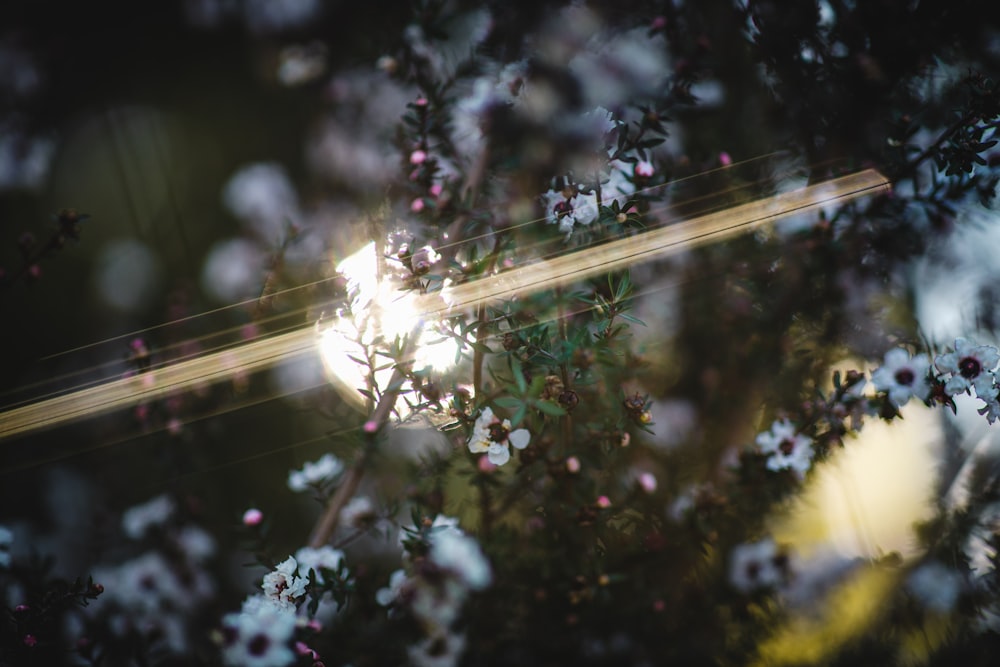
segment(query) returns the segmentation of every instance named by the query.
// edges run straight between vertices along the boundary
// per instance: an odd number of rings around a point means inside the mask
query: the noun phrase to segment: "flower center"
[[[247,645],[247,648],[250,655],[257,656],[261,656],[267,653],[270,643],[270,639],[266,634],[258,633],[251,638]]]
[[[905,386],[911,386],[915,379],[915,376],[911,369],[905,368],[895,372],[894,378],[897,384]]]
[[[964,357],[958,364],[959,371],[961,376],[967,379],[972,379],[978,376],[981,371],[981,366],[979,361],[974,357]]]
[[[502,422],[495,422],[488,427],[490,438],[494,443],[502,443],[506,441],[510,431],[504,426]]]
[[[781,453],[785,456],[790,456],[794,451],[795,447],[795,443],[793,440],[785,438],[780,444],[778,448]]]
[[[755,562],[751,562],[746,565],[746,574],[747,578],[751,581],[756,581],[759,576],[761,571],[761,567],[759,563]]]

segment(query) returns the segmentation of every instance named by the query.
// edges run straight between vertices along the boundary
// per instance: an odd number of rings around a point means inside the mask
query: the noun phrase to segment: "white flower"
[[[236,667],[284,667],[295,662],[295,655],[288,645],[294,633],[296,618],[294,614],[286,611],[281,611],[266,605],[261,605],[237,614],[228,614],[223,620],[224,633],[226,637],[226,643],[223,649],[223,659],[226,664]]]
[[[194,526],[186,526],[180,530],[176,537],[178,545],[183,552],[192,560],[196,562],[203,562],[215,554],[215,542],[211,535],[201,528]]]
[[[872,381],[877,391],[886,391],[890,399],[898,408],[905,404],[914,396],[921,400],[925,400],[930,392],[930,387],[927,381],[927,374],[929,367],[929,360],[925,354],[917,354],[911,358],[908,352],[902,348],[895,348],[885,353],[883,365],[872,373]]]
[[[957,338],[955,342],[955,352],[939,355],[935,360],[935,365],[942,373],[952,373],[945,386],[945,391],[950,395],[956,395],[974,387],[978,396],[982,397],[989,394],[994,381],[992,372],[1000,361],[1000,353],[992,346],[978,346],[973,342],[963,338]]]
[[[526,448],[530,440],[530,433],[525,429],[518,429],[511,431],[511,423],[508,419],[501,420],[495,417],[491,408],[487,407],[483,409],[482,413],[475,423],[473,433],[468,443],[469,451],[473,453],[487,453],[489,461],[495,465],[501,466],[508,462],[510,458],[509,445],[519,449]]]
[[[297,471],[290,471],[288,479],[288,486],[292,491],[301,492],[320,485],[333,479],[343,470],[343,463],[331,454],[327,453],[317,461],[313,463],[306,463],[302,469]]]
[[[758,589],[778,586],[786,581],[789,573],[788,556],[778,548],[773,539],[767,538],[759,542],[740,545],[734,548],[730,556],[730,582],[736,588],[744,592],[748,592]]]
[[[264,594],[285,609],[294,610],[296,600],[305,594],[307,583],[306,579],[297,576],[298,566],[295,558],[291,556],[280,564],[271,572],[264,576],[262,587]]]
[[[393,604],[401,598],[409,580],[404,570],[398,569],[391,574],[388,586],[377,590],[375,596],[376,602],[382,606],[389,606]]]
[[[773,422],[770,431],[760,433],[755,440],[762,452],[770,455],[767,464],[767,468],[774,471],[791,468],[801,478],[810,467],[813,454],[812,441],[809,437],[796,433],[794,426],[788,419]]]
[[[1000,387],[992,386],[987,393],[978,393],[978,396],[985,402],[984,406],[978,409],[979,414],[986,416],[991,425],[1000,417],[1000,401],[997,400],[1000,395]]]
[[[122,523],[124,531],[130,539],[141,539],[153,527],[160,526],[170,519],[173,514],[175,507],[173,500],[168,495],[161,495],[129,509],[122,515]]]
[[[442,531],[432,535],[429,556],[430,561],[440,568],[449,572],[470,589],[475,590],[482,590],[491,583],[492,575],[489,563],[475,539],[455,531]]]
[[[8,528],[0,525],[0,568],[8,568],[11,563],[11,559],[10,550],[13,543],[13,532]]]
[[[308,574],[311,569],[315,571],[317,581],[322,585],[323,579],[320,569],[327,569],[335,572],[344,558],[343,552],[326,545],[319,548],[305,547],[299,549],[294,556],[298,564],[298,575],[304,581],[308,581]]]
[[[376,517],[375,509],[370,499],[363,496],[356,496],[349,501],[342,509],[340,515],[341,521],[345,525],[357,528],[362,528],[370,524]]]

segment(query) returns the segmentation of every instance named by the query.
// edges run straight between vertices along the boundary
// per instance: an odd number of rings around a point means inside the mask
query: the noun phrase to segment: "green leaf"
[[[542,400],[534,401],[535,408],[536,407],[545,414],[552,416],[563,416],[567,413],[562,407],[550,402]]]
[[[527,410],[527,406],[522,404],[514,414],[511,419],[511,424],[514,428],[521,423],[524,419],[526,415]]]
[[[521,407],[525,404],[523,400],[512,396],[502,396],[495,399],[495,404],[502,408],[514,410]]]

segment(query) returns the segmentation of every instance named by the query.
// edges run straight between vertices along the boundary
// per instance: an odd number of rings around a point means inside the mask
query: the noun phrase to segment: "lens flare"
[[[395,342],[411,337],[409,354],[413,372],[441,374],[453,367],[460,358],[461,345],[444,322],[427,320],[416,292],[400,290],[398,281],[382,273],[375,243],[371,242],[339,263],[337,269],[346,279],[351,308],[338,313],[329,324],[322,323],[319,327],[319,350],[327,375],[336,384],[350,389],[345,394],[361,408],[366,401],[359,389],[370,390],[372,384],[384,391],[392,375],[392,360],[376,351],[393,347]],[[405,401],[400,400],[397,408],[402,416],[408,412]]]

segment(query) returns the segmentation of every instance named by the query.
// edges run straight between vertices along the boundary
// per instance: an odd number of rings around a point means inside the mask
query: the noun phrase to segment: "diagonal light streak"
[[[891,182],[876,170],[867,170],[687,220],[645,233],[546,260],[539,260],[480,280],[451,287],[445,295],[439,292],[419,296],[416,310],[423,321],[430,321],[463,311],[479,303],[564,285],[751,231],[766,224],[833,203],[842,203],[863,196],[889,192]],[[294,356],[317,353],[317,333],[311,326],[247,343],[138,374],[11,409],[0,414],[0,440],[26,434],[154,400],[196,386],[222,381],[237,374],[258,371]]]

